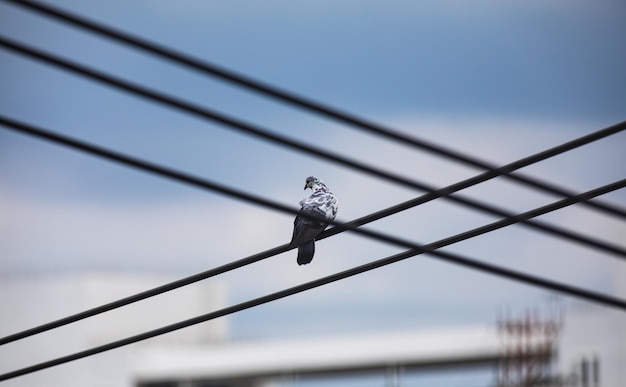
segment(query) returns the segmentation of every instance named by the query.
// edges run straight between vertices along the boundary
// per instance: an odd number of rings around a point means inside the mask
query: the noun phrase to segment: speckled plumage
[[[325,229],[332,220],[334,220],[338,210],[338,202],[336,198],[328,188],[321,180],[314,176],[310,176],[306,180],[304,189],[311,188],[313,192],[310,196],[300,201],[301,208],[300,213],[323,218],[321,220],[311,219],[299,215],[295,218],[292,238],[291,243],[292,247],[298,246],[298,256],[297,261],[299,265],[309,264],[313,258],[315,250],[314,238]]]

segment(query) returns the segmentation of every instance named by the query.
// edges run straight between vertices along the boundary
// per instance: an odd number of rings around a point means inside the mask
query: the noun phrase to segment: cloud
[[[127,200],[91,200],[87,197],[56,199],[38,195],[22,196],[8,190],[0,197],[2,274],[12,276],[30,272],[59,272],[106,269],[193,274],[286,243],[291,237],[292,217],[219,197],[177,196]],[[421,256],[231,317],[235,336],[281,335],[349,329],[357,319],[369,319],[360,325],[361,330],[434,324],[444,321],[469,322],[490,321],[502,304],[527,305],[544,298],[547,292]],[[515,225],[450,247],[451,251],[525,272],[603,291],[611,291],[613,258]],[[257,193],[295,206],[304,194],[301,183],[311,171],[324,179],[340,199],[339,220],[350,220],[420,195],[417,191],[384,182],[338,167],[330,167],[306,157],[288,158],[281,164],[279,154],[258,160],[256,168],[242,169],[230,164],[230,171]],[[295,263],[295,252],[290,252],[221,276],[233,304],[273,292],[397,253],[402,249],[347,233],[319,242],[313,264],[299,268]],[[572,138],[590,129],[581,125],[530,122],[463,122],[421,119],[390,119],[394,126],[496,162],[507,162]],[[331,149],[439,187],[473,175],[478,172],[364,135],[345,130],[328,135],[326,144]],[[493,221],[493,217],[437,200],[365,227],[426,243]],[[551,216],[549,221],[622,244],[624,229],[618,222],[592,211],[570,209]],[[546,195],[534,195],[512,184],[493,183],[465,193],[517,212],[556,200]],[[551,165],[534,171],[539,175],[556,178],[557,183],[577,187],[598,176],[592,168],[584,172],[560,171]],[[591,162],[600,165],[621,150],[619,139],[579,154],[579,162]],[[260,179],[254,174],[271,164],[272,179]],[[605,179],[617,177],[619,170],[604,171]]]
[[[172,270],[177,271],[182,268],[197,267],[200,259],[214,265],[235,254],[242,253],[249,246],[255,246],[265,239],[275,220],[272,216],[262,218],[257,211],[248,209],[244,211],[236,205],[229,207],[200,202],[156,203],[141,204],[48,202],[36,199],[27,201],[3,196],[1,205],[4,210],[2,220],[4,255],[3,267],[11,271],[49,269],[58,266],[65,269],[76,267],[83,269],[112,267],[123,269],[128,268],[152,271]],[[245,243],[238,242],[242,235],[246,235]],[[261,218],[265,227],[260,227]]]

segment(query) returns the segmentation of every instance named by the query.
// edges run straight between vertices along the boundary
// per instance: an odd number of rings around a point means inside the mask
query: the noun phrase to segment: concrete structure
[[[222,318],[152,339],[14,379],[1,384],[8,387],[62,386],[67,387],[214,387],[267,387],[290,378],[365,374],[393,375],[399,372],[465,368],[495,370],[504,348],[495,326],[378,333],[351,337],[325,337],[302,340],[229,342],[227,320]],[[0,347],[0,374],[76,352],[225,307],[224,289],[216,283],[203,281],[193,285],[95,317]],[[100,273],[69,276],[5,279],[0,284],[0,307],[3,313],[0,323],[0,337],[161,285],[175,279],[170,276]],[[621,334],[626,326],[626,315],[622,312],[581,303],[585,308],[568,311],[560,341],[558,371],[570,381],[580,380],[581,360],[599,359],[599,385],[603,387],[621,387],[626,377],[626,336]],[[616,273],[616,292],[625,299],[623,285],[617,279],[624,278],[624,273]]]
[[[588,387],[620,387],[626,385],[626,312],[607,307],[582,302],[573,304],[568,311],[561,342],[560,367],[563,373],[573,375],[578,379],[582,379],[582,363],[587,363]],[[615,262],[615,268],[609,294],[622,299],[626,299],[626,265],[622,262]],[[594,381],[593,365],[595,359],[598,364],[597,385]]]
[[[136,357],[135,372],[140,387],[159,386],[209,386],[213,385],[228,386],[269,386],[273,380],[301,377],[337,375],[351,373],[393,372],[399,366],[405,371],[475,367],[490,367],[495,369],[500,355],[499,341],[495,329],[476,327],[477,328],[424,330],[344,337],[329,337],[300,340],[232,343],[208,348],[171,348],[147,351]]]
[[[214,282],[203,281],[199,283],[183,288],[60,328],[0,347],[0,374],[90,348],[169,324],[223,307],[225,297],[222,287]],[[12,278],[0,280],[0,308],[2,315],[0,322],[0,336],[4,336],[60,318],[158,286],[176,279],[171,276],[110,273],[93,273],[89,274],[53,276],[35,276],[24,278]],[[3,387],[48,387],[52,386],[75,387],[95,386],[100,387],[131,387],[135,385],[132,365],[137,353],[146,350],[171,346],[205,346],[220,342],[227,338],[227,319],[219,319],[214,321],[171,333],[149,340],[21,377],[2,383]]]

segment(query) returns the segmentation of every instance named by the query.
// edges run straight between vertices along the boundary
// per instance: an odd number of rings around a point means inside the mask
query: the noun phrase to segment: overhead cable
[[[5,1],[73,26],[143,51],[210,76],[214,77],[243,88],[334,120],[360,130],[432,153],[436,155],[491,172],[493,176],[500,175],[526,185],[554,194],[566,197],[574,196],[575,192],[545,181],[518,173],[509,173],[501,174],[496,171],[496,165],[480,159],[422,139],[417,138],[332,107],[263,82],[162,45],[72,13],[53,6],[31,1],[5,0]],[[581,203],[609,214],[626,218],[626,210],[613,204],[595,200]]]
[[[423,251],[434,254],[449,262],[464,265],[504,277],[581,299],[626,311],[626,300],[542,278],[518,272],[464,257],[460,255],[438,250],[434,251],[427,250],[425,246],[421,247],[375,261],[331,275],[228,307],[129,337],[23,368],[0,375],[0,381],[7,380],[104,352],[188,327],[197,324],[255,307],[334,282],[409,258],[414,255],[416,251]]]
[[[438,196],[487,213],[501,217],[507,217],[515,215],[510,212],[480,201],[459,195],[450,195],[451,192],[440,190],[427,184],[392,173],[383,170],[309,144],[289,138],[243,121],[147,88],[103,73],[52,55],[0,36],[0,45],[12,51],[80,75],[126,92],[223,125],[228,128],[308,154],[386,180],[422,191],[431,192],[437,192]],[[599,241],[593,238],[542,222],[528,220],[520,223],[526,226],[572,241],[622,257],[626,257],[626,251],[620,247]],[[626,126],[626,121],[607,129],[613,133],[621,132]],[[488,171],[485,175],[492,174]]]
[[[281,253],[290,249],[289,244],[277,247],[168,284],[152,289],[33,328],[4,337],[0,339],[0,345],[21,339],[71,323],[163,293],[264,259]],[[115,161],[153,173],[163,177],[173,178],[179,182],[189,183],[199,187],[209,189],[229,195],[228,191],[222,192],[221,186],[210,182],[202,184],[205,180],[187,176],[175,171],[165,169],[166,174],[160,172],[163,168],[97,147],[32,127],[0,116],[0,124],[17,131],[61,144],[111,160]],[[437,249],[528,219],[533,218],[581,201],[590,199],[626,186],[626,179],[615,182],[578,195],[572,198],[568,198],[483,226],[425,245],[429,249]],[[320,240],[347,230],[359,231],[354,229],[368,223],[396,213],[404,209],[408,204],[415,205],[421,200],[426,200],[427,194],[421,197],[352,221],[347,223],[335,223],[335,227],[325,231],[315,239]],[[258,202],[252,197],[243,197],[237,197],[248,201],[253,200],[254,204],[266,205],[262,202]],[[414,255],[422,254],[418,250]],[[286,212],[292,212],[297,210],[291,209]]]

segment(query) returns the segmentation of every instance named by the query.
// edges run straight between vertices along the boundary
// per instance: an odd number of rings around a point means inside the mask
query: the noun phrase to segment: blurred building
[[[222,286],[217,282],[203,281],[198,283],[149,299],[18,341],[0,346],[0,372],[3,373],[121,339],[224,307],[225,295]],[[0,322],[0,333],[2,337],[156,287],[175,280],[172,276],[160,275],[115,273],[90,273],[90,274],[30,276],[23,278],[5,278],[0,283],[0,308],[2,315]],[[134,373],[136,360],[140,354],[164,348],[191,347],[209,347],[228,338],[227,319],[219,319],[100,354],[91,358],[82,359],[4,382],[2,386],[47,387],[55,386],[72,387],[96,386],[101,387],[132,387],[137,385]]]
[[[306,379],[341,377],[360,375],[382,375],[387,386],[399,386],[401,375],[414,372],[477,368],[495,369],[498,364],[500,349],[495,329],[487,327],[477,327],[462,329],[442,329],[396,332],[350,336],[233,343],[209,348],[180,348],[174,351],[169,349],[147,352],[139,358],[136,371],[140,387],[207,387],[211,386],[246,387],[261,387],[279,385],[294,385],[296,381]]]
[[[283,340],[228,341],[227,319],[219,319],[10,380],[2,384],[11,387],[61,386],[66,387],[261,387],[298,385],[299,381],[362,375],[375,375],[388,387],[402,387],[408,376],[427,372],[484,370],[490,376],[488,386],[514,387],[541,386],[618,387],[626,378],[626,339],[623,313],[585,304],[584,308],[570,310],[566,321],[547,320],[523,313],[516,318],[501,319],[500,324],[486,324],[482,327],[421,330],[349,336]],[[225,291],[217,282],[202,282],[23,340],[0,346],[0,372],[6,372],[107,343],[225,307]],[[173,280],[169,276],[101,273],[49,277],[45,276],[4,280],[0,285],[0,307],[3,312],[0,328],[0,335],[4,336],[158,286]],[[616,291],[624,291],[624,285],[616,281]]]
[[[563,374],[568,375],[579,382],[578,386],[591,387],[618,387],[626,385],[626,312],[619,310],[589,303],[577,302],[571,305],[567,313],[567,319],[564,325],[560,345],[559,368]],[[626,299],[626,266],[621,262],[615,262],[612,282],[608,284],[606,293],[622,299]]]

